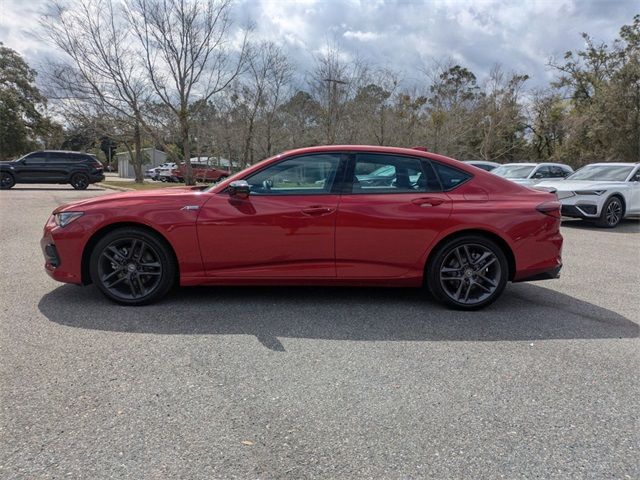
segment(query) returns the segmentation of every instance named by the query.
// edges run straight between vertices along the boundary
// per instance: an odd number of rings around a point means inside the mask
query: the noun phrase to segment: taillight
[[[550,201],[537,205],[536,210],[543,214],[556,218],[561,218],[561,203],[556,201]]]
[[[92,162],[92,166],[97,169],[103,169],[103,167],[102,163],[96,160]]]

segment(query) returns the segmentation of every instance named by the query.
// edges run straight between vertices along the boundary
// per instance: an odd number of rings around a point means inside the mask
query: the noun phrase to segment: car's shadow
[[[563,219],[562,223],[562,227],[578,230],[600,231],[608,233],[640,233],[640,220],[636,219],[624,219],[614,228],[601,228],[596,226],[595,223],[579,219],[573,219],[569,220]]]
[[[95,287],[82,288],[70,285],[61,286],[43,296],[39,304],[40,311],[50,320],[70,327],[108,331],[187,335],[208,334],[240,334],[253,335],[264,345],[273,350],[285,351],[278,338],[300,338],[365,341],[525,341],[556,339],[638,338],[640,329],[637,324],[614,312],[531,283],[510,285],[499,302],[481,311],[463,312],[448,310],[432,300],[421,289],[323,288],[302,287],[288,288],[260,287],[203,287],[178,289],[159,304],[143,307],[122,307],[108,302]]]

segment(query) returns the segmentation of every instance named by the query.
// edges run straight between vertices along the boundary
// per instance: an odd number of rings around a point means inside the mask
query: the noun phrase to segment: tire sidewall
[[[446,242],[433,253],[427,265],[426,279],[428,288],[437,299],[451,307],[460,310],[477,310],[488,306],[500,297],[506,286],[510,274],[508,262],[505,254],[502,248],[493,241],[481,235],[462,235]],[[440,270],[443,262],[451,250],[465,244],[478,244],[490,249],[496,256],[500,265],[501,271],[501,277],[495,292],[488,298],[479,303],[471,305],[463,304],[456,301],[447,295],[440,283]]]
[[[1,189],[6,190],[11,189],[14,185],[15,187],[15,180],[14,176],[10,173],[6,172],[2,172],[2,177],[9,178],[11,179],[11,182],[7,185],[0,185],[1,187]]]
[[[89,261],[89,269],[92,282],[97,286],[106,297],[115,302],[120,304],[133,306],[144,305],[157,301],[167,294],[174,284],[176,276],[176,265],[170,248],[163,239],[156,235],[139,228],[120,228],[107,234],[98,241],[92,250]],[[151,293],[146,296],[139,299],[126,299],[114,296],[103,284],[99,277],[98,262],[103,251],[109,244],[118,239],[123,237],[143,240],[152,246],[158,254],[162,265],[162,274],[160,282],[157,288]]]
[[[89,187],[89,176],[83,173],[76,173],[72,175],[71,180],[70,182],[72,187],[77,190],[83,190]],[[76,185],[76,181],[79,177],[83,177],[86,180],[84,185],[82,186],[78,186]]]
[[[600,217],[597,222],[597,226],[604,228],[614,228],[622,221],[624,208],[622,202],[618,196],[612,196],[604,203]],[[611,224],[607,221],[606,217],[607,211],[611,203],[616,202],[621,206],[621,212],[620,217],[617,223]]]

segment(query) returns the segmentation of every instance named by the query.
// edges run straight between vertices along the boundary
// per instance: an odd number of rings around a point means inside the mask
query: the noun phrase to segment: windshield
[[[567,180],[581,180],[604,181],[625,181],[633,169],[633,166],[609,165],[592,165],[588,166],[585,166],[568,177]]]
[[[496,168],[490,172],[504,178],[513,179],[525,179],[530,175],[534,168],[534,166],[528,165],[505,165]]]

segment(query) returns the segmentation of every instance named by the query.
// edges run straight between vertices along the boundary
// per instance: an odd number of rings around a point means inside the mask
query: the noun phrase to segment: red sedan
[[[46,259],[45,269],[55,280],[78,284],[95,283],[108,298],[125,305],[139,305],[159,300],[175,285],[326,285],[427,287],[436,298],[457,309],[477,309],[495,301],[507,283],[558,277],[561,266],[560,204],[554,194],[530,189],[452,159],[417,149],[358,146],[321,146],[290,151],[261,162],[209,188],[180,187],[98,197],[58,207],[47,222],[41,243]]]

